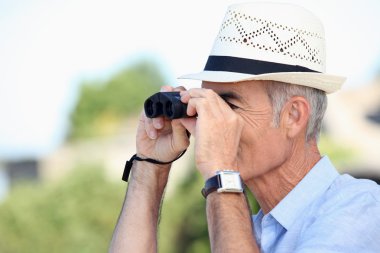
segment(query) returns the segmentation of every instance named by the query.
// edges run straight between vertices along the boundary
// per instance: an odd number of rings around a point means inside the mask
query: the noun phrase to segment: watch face
[[[242,189],[242,185],[240,177],[239,172],[231,171],[223,171],[219,173],[221,180],[221,189],[220,187],[219,191],[233,191],[240,192],[244,189]]]
[[[229,174],[225,174],[223,178],[224,179],[223,182],[223,187],[226,188],[236,188],[237,186],[235,181],[236,181],[235,175]]]

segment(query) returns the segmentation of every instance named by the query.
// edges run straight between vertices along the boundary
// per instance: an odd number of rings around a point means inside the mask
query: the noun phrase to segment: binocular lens
[[[152,117],[154,109],[153,108],[153,103],[149,98],[147,101],[146,99],[145,106],[145,112],[147,117]]]
[[[162,115],[163,111],[162,108],[162,104],[159,102],[154,102],[150,99],[147,99],[144,105],[145,113],[147,117],[152,118],[158,117],[158,116]]]
[[[169,118],[173,118],[173,107],[172,109],[173,103],[170,101],[168,101],[165,106],[165,115]]]

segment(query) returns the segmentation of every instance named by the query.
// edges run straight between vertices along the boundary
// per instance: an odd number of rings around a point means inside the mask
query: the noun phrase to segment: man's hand
[[[170,120],[163,117],[152,118],[147,118],[144,111],[141,114],[138,128],[136,141],[137,151],[137,155],[140,157],[147,157],[161,161],[166,162],[173,160],[183,151],[189,146],[189,140],[185,128],[178,119],[174,120]],[[169,86],[163,86],[161,90],[166,92],[175,91],[183,91],[184,87],[173,88]]]
[[[228,170],[238,170],[236,160],[240,138],[243,127],[243,122],[240,116],[232,110],[228,104],[218,95],[212,89],[189,89],[191,90],[181,92],[181,101],[188,104],[187,113],[190,116],[198,115],[197,119],[191,118],[181,119],[182,124],[195,136],[195,155],[197,167],[203,176],[205,180],[215,175],[215,171],[223,169]]]

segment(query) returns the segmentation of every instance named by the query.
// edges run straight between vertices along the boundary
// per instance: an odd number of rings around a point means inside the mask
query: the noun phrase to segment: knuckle
[[[153,118],[149,118],[145,116],[145,120],[146,124],[151,124],[153,120],[151,119]]]
[[[150,120],[151,121],[147,120],[145,122],[145,128],[148,130],[152,129],[152,121]]]
[[[191,88],[187,90],[187,93],[191,95],[195,90],[195,88]]]
[[[185,87],[181,86],[177,86],[179,87],[175,87],[174,90],[175,91],[185,91],[186,90]]]
[[[162,117],[156,117],[158,118],[153,118],[152,121],[154,123],[161,122],[162,121]]]
[[[215,92],[211,89],[205,89],[205,92],[206,96],[211,96],[209,97],[215,96]]]
[[[207,104],[207,99],[199,99],[199,104],[202,105],[202,106]]]
[[[207,106],[208,102],[208,100],[204,98],[200,99],[199,99],[197,103],[198,105],[198,107],[202,107],[203,108]]]

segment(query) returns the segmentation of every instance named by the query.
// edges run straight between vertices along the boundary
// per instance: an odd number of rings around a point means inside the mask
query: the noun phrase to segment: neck
[[[256,198],[264,214],[268,213],[292,190],[305,176],[320,159],[321,157],[315,141],[312,141],[312,143],[308,143],[306,149],[304,148],[291,153],[293,154],[277,167],[271,169],[266,173],[250,180],[246,182],[247,185]]]

